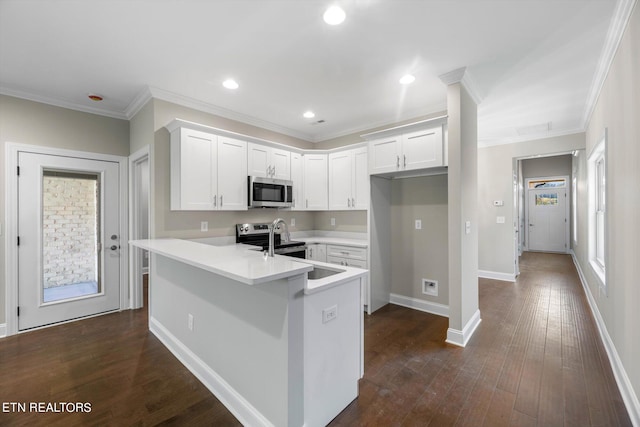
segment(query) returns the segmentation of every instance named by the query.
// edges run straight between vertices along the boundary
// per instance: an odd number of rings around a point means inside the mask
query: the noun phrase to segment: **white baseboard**
[[[640,426],[640,403],[631,383],[613,342],[609,334],[603,319],[600,313],[595,300],[587,283],[586,278],[573,250],[570,253],[577,270],[591,310],[593,315],[602,341],[605,348],[619,389],[633,425]]]
[[[481,321],[479,308],[464,327],[462,331],[449,328],[447,331],[447,337],[446,342],[455,345],[462,347],[465,347],[467,343],[477,328]]]
[[[154,318],[149,318],[149,329],[173,354],[178,360],[208,388],[240,422],[243,425],[273,427],[273,424],[265,417],[211,368],[207,365]]]
[[[449,317],[449,306],[433,302],[431,302],[419,299],[391,293],[390,296],[390,303],[413,309],[437,315],[445,317]]]
[[[4,324],[0,324],[0,338],[2,338],[6,337],[7,330],[7,326],[6,323],[2,323]]]
[[[512,273],[493,272],[493,271],[478,270],[478,277],[483,278],[503,281],[514,282],[516,281],[516,275]]]

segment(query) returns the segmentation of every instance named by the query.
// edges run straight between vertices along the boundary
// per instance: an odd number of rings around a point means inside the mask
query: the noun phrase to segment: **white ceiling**
[[[440,0],[338,0],[348,14],[344,24],[332,28],[322,21],[322,14],[331,1],[299,0],[209,0],[110,0],[47,1],[0,0],[0,93],[7,94],[116,117],[129,118],[141,94],[147,93],[187,104],[198,105],[209,111],[315,142],[447,109],[445,86],[437,76],[465,66],[482,101],[479,107],[479,141],[485,145],[583,131],[615,9],[617,0]],[[233,76],[241,86],[235,92],[221,87],[221,81]],[[408,71],[417,76],[414,84],[402,87],[397,80]],[[100,104],[87,99],[88,92],[105,96]],[[309,108],[316,112],[315,119],[304,119],[301,114]],[[326,123],[310,124],[321,119]]]

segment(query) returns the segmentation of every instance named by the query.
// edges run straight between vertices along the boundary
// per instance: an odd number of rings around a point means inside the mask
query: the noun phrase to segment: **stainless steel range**
[[[236,243],[242,243],[261,247],[264,251],[268,250],[269,242],[269,223],[246,223],[244,224],[236,224]],[[303,259],[306,258],[306,247],[304,242],[290,240],[286,241],[282,239],[280,232],[274,233],[274,253]]]

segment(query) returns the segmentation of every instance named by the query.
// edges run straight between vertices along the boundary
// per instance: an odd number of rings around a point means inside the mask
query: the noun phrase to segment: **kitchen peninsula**
[[[133,240],[132,245],[150,251],[149,328],[178,359],[207,386],[244,425],[259,426],[324,426],[358,396],[358,380],[362,374],[363,337],[362,332],[361,283],[367,274],[366,270],[280,256],[268,257],[246,245],[213,246],[179,239]]]

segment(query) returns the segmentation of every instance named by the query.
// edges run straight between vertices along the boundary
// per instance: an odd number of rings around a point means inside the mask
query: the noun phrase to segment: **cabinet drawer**
[[[362,260],[366,262],[367,256],[366,249],[362,248],[357,248],[345,246],[327,245],[327,256],[341,257],[356,260]]]
[[[350,267],[354,267],[358,268],[367,269],[367,262],[364,260],[357,260],[327,255],[327,262],[333,264],[341,265]]]

